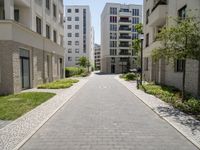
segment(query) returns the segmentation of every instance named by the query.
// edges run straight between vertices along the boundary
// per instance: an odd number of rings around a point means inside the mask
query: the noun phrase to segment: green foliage
[[[195,59],[199,60],[200,58],[200,26],[199,22],[196,18],[192,17],[188,17],[182,20],[175,20],[178,22],[173,26],[169,26],[171,27],[166,26],[162,28],[160,32],[157,36],[157,40],[161,41],[161,46],[158,48],[153,50],[152,57],[153,55],[154,60],[158,60],[161,58],[171,59],[176,59],[185,60],[189,58],[191,59]]]
[[[66,77],[79,76],[86,71],[85,70],[85,69],[81,67],[68,67],[66,68],[65,69],[65,75]]]
[[[140,86],[140,89],[144,90],[145,92],[149,94],[154,95],[164,101],[171,104],[171,105],[180,110],[186,113],[194,115],[197,119],[200,119],[200,100],[195,98],[191,96],[188,96],[186,101],[181,102],[181,92],[175,88],[174,87],[164,86],[157,85],[153,84],[143,84],[143,86]]]
[[[137,79],[137,75],[133,73],[126,73],[128,74],[123,74],[119,77],[125,79],[127,81],[136,80]]]
[[[90,67],[91,64],[90,63],[89,59],[87,57],[83,56],[79,58],[79,65],[82,67],[87,68],[85,67]]]
[[[59,89],[68,88],[72,86],[74,82],[75,83],[76,83],[79,81],[75,79],[61,79],[63,80],[59,80],[52,82],[44,84],[38,86],[39,89]]]
[[[182,100],[185,100],[185,82],[186,70],[185,68],[187,59],[193,59],[200,60],[200,25],[199,21],[200,20],[195,17],[187,17],[181,20],[179,19],[173,21],[176,21],[174,26],[166,26],[162,28],[160,32],[157,36],[157,40],[161,41],[161,46],[157,48],[152,51],[152,56],[154,60],[155,61],[159,61],[158,60],[163,58],[169,60],[182,60],[183,64],[183,68],[182,87]]]
[[[56,94],[51,93],[37,92],[29,92],[25,93],[22,93],[14,95],[5,96],[1,96],[0,99],[0,120],[14,120],[19,117],[36,107],[42,103],[46,101],[55,95]]]

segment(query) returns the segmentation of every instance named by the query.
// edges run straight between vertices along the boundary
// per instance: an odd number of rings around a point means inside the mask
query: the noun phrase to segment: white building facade
[[[67,67],[78,66],[78,61],[81,56],[84,56],[91,60],[91,56],[93,49],[93,35],[91,23],[91,15],[89,6],[71,5],[69,5],[65,7],[65,26],[64,37],[65,41],[64,45],[65,49],[65,66]]]
[[[0,0],[0,94],[17,93],[24,89],[35,87],[39,84],[50,82],[54,80],[59,79],[64,77],[64,53],[63,42],[64,32],[63,15],[64,11],[63,0]]]
[[[142,22],[142,6],[140,5],[136,5],[132,4],[128,5],[116,3],[107,3],[103,10],[103,11],[101,15],[101,71],[105,73],[119,73],[126,72],[130,69],[136,67],[134,62],[135,62],[136,57],[134,51],[132,47],[132,40],[136,38],[138,38],[138,34],[134,28],[134,24],[135,25]]]
[[[169,61],[163,60],[159,60],[158,62],[154,62],[151,56],[152,50],[160,46],[160,42],[156,40],[156,36],[160,29],[166,25],[169,26],[174,25],[175,22],[168,18],[186,17],[189,14],[197,15],[199,18],[200,10],[200,0],[171,0],[160,0],[148,1],[144,0],[144,46],[144,57],[143,61],[144,71],[143,69],[144,75],[144,79],[148,81],[153,82],[152,81],[158,84],[163,84],[173,86],[181,89],[182,85],[182,78],[183,74],[182,61],[178,60],[173,60]],[[200,94],[200,65],[198,61],[189,59],[186,62],[186,90],[191,93],[198,95]]]
[[[95,44],[95,56],[94,54],[95,62],[95,70],[101,70],[101,46],[97,44]]]

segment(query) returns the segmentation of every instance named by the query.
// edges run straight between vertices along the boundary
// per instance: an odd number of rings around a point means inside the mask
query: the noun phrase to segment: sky
[[[102,11],[104,7],[107,2],[119,3],[126,4],[142,4],[143,2],[143,0],[64,0],[64,4],[67,5],[89,5],[90,7],[90,9],[92,17],[92,26],[94,27],[95,35],[95,43],[100,44],[100,35],[101,37],[100,30],[100,18]]]

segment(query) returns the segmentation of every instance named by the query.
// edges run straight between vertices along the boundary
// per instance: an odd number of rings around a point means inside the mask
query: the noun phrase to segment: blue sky
[[[95,34],[95,43],[101,44],[100,43],[100,16],[102,11],[104,7],[107,2],[112,2],[126,4],[142,4],[143,2],[143,0],[64,0],[65,5],[89,5],[90,7],[92,18],[92,25],[94,26]]]

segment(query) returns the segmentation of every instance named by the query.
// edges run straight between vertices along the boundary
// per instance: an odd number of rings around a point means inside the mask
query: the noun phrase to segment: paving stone
[[[71,100],[66,103],[57,113],[30,138],[21,148],[25,150],[34,149],[41,150],[48,149],[85,150],[83,149],[92,150],[197,150],[197,148],[173,127],[155,113],[131,92],[116,80],[114,79],[115,75],[94,75],[79,92],[76,93]],[[110,87],[108,88],[99,88],[101,87]]]

